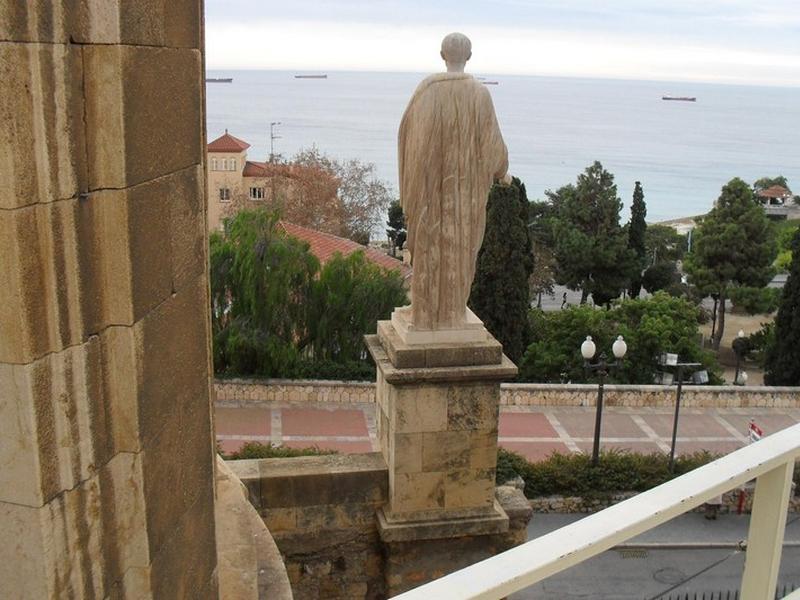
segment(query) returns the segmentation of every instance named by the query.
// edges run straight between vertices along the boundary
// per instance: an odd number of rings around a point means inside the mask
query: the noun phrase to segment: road
[[[746,537],[749,515],[722,515],[715,521],[706,520],[703,515],[691,513],[680,517],[637,538],[631,542],[650,544],[690,543],[698,546],[690,549],[659,548],[611,550],[523,591],[509,597],[515,600],[560,600],[577,599],[608,600],[647,600],[668,599],[670,593],[704,593],[734,591],[738,589],[744,564],[745,553],[737,548],[705,548],[699,547],[710,542],[734,543]],[[779,586],[800,587],[800,515],[790,513],[787,523]],[[529,527],[529,538],[536,537],[579,519],[584,515],[543,515],[535,514]]]

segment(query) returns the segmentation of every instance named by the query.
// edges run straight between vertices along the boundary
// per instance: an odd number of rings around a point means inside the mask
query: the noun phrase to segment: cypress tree
[[[800,227],[798,227],[791,244],[792,260],[775,322],[775,336],[773,342],[767,347],[765,366],[766,366],[765,381],[766,385],[775,385],[796,386],[800,385],[800,320]]]
[[[647,227],[645,220],[646,216],[646,207],[641,183],[636,180],[631,209],[631,217],[628,229],[628,248],[632,251],[633,257],[631,273],[631,283],[628,291],[631,298],[638,298],[642,285],[642,273],[646,266],[646,248],[645,239]]]
[[[491,189],[488,201],[486,227],[483,243],[477,258],[476,272],[468,305],[484,323],[489,332],[502,343],[505,354],[513,361],[518,362],[524,353],[530,340],[530,327],[528,321],[530,302],[529,279],[534,267],[531,240],[527,226],[528,202],[524,184],[516,177],[510,186],[496,185]]]

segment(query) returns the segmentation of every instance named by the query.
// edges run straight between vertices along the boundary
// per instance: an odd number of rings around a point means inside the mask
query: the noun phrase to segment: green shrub
[[[614,449],[601,452],[598,466],[592,467],[590,456],[583,454],[567,454],[553,453],[547,459],[533,463],[516,453],[501,448],[498,452],[497,483],[501,484],[520,475],[525,481],[525,495],[530,498],[553,495],[576,496],[588,498],[602,497],[621,492],[640,492],[657,486],[673,478],[684,474],[717,458],[706,451],[676,457],[673,473],[669,469],[669,458],[664,454],[643,454]]]
[[[226,460],[256,459],[269,458],[288,458],[304,456],[316,456],[338,454],[336,450],[321,449],[317,447],[297,448],[293,448],[268,444],[264,444],[257,442],[246,442],[239,450],[229,454],[224,453],[218,447],[218,452]]]
[[[743,311],[748,314],[769,314],[777,310],[780,300],[781,292],[781,288],[767,288],[739,287],[730,289],[730,298],[735,309]]]

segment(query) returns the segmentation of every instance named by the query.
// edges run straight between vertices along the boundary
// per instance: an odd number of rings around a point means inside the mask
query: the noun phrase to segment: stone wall
[[[207,279],[205,229],[203,34],[201,2],[55,0],[46,2],[14,1],[0,3],[0,70],[5,91],[0,97],[0,320],[0,529],[0,598],[216,598]]]
[[[503,534],[488,536],[468,536],[460,538],[454,563],[452,545],[448,546],[448,556],[436,555],[437,540],[395,543],[391,553],[387,552],[378,532],[376,513],[388,500],[388,469],[380,452],[360,455],[341,455],[272,459],[228,461],[228,465],[247,487],[251,501],[263,518],[283,556],[296,600],[386,598],[388,588],[410,588],[452,569],[454,564],[464,566],[505,550],[524,541],[531,510],[520,491],[510,487],[497,488],[496,498],[509,517],[509,530]]]
[[[245,404],[251,402],[298,403],[306,402],[375,403],[375,384],[364,382],[297,380],[217,379],[215,383],[216,401]],[[759,408],[770,407],[783,408],[800,406],[800,387],[738,386],[684,386],[682,396],[682,406],[724,408],[742,407]],[[531,406],[593,406],[596,400],[597,386],[584,384],[519,384],[503,383],[501,387],[501,405]],[[605,385],[605,406],[654,407],[674,407],[676,388],[656,385]]]

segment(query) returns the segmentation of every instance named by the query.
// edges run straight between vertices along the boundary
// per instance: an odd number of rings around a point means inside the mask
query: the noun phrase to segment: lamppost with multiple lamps
[[[592,465],[596,466],[599,461],[600,436],[601,428],[603,405],[604,382],[612,368],[619,368],[627,350],[627,345],[620,334],[612,346],[612,352],[615,358],[614,362],[608,363],[605,353],[601,353],[598,362],[593,364],[589,362],[596,354],[596,346],[589,335],[581,346],[581,353],[584,359],[584,366],[587,370],[596,371],[599,379],[598,393],[596,405],[596,414],[592,458]]]

